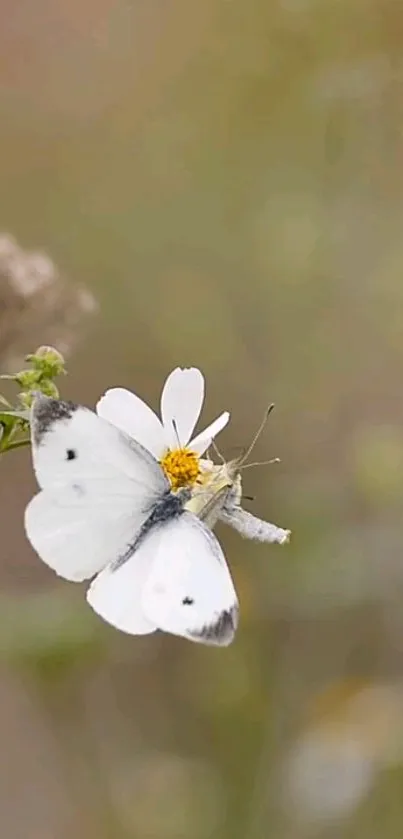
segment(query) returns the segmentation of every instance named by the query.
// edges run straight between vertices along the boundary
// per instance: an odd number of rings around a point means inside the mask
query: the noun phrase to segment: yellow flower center
[[[160,462],[162,468],[170,481],[172,488],[177,489],[195,484],[199,476],[200,471],[198,455],[186,448],[180,448],[175,450],[167,450]]]

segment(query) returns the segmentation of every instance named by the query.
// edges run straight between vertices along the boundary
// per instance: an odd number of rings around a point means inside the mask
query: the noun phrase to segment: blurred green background
[[[0,806],[6,839],[229,839],[401,839],[403,832],[403,537],[401,515],[403,495],[403,7],[394,0],[82,0],[3,0],[0,34],[0,226],[27,248],[46,251],[66,276],[92,290],[101,307],[71,359],[63,395],[93,405],[107,386],[126,385],[157,408],[163,381],[174,366],[200,366],[208,381],[204,423],[229,408],[233,418],[218,443],[228,458],[249,442],[269,400],[277,405],[256,452],[257,458],[281,457],[281,464],[245,473],[244,491],[255,496],[251,511],[294,531],[289,547],[254,545],[225,528],[217,530],[232,568],[241,603],[241,625],[234,645],[218,651],[166,636],[129,638],[102,624],[85,604],[84,588],[58,580],[32,553],[24,538],[21,515],[35,487],[27,449],[1,458],[0,671]]]

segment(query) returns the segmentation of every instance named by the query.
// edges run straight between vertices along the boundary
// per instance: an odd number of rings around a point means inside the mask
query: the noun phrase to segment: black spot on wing
[[[76,459],[77,455],[77,452],[73,449],[67,449],[66,452],[66,460],[70,461]]]
[[[200,630],[190,632],[189,634],[192,639],[199,642],[212,645],[227,646],[233,641],[238,624],[238,615],[239,613],[238,606],[234,605],[229,611],[224,610],[213,623],[206,625]]]
[[[44,436],[55,422],[71,418],[78,407],[73,403],[54,399],[45,396],[41,394],[36,397],[33,404],[31,423],[32,436],[34,444],[39,446]]]
[[[185,596],[182,600],[182,605],[194,605],[195,600],[188,596]]]

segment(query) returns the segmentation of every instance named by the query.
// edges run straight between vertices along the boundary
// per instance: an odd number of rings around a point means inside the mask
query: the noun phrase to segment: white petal
[[[151,452],[156,458],[160,458],[166,447],[163,427],[160,420],[148,405],[135,394],[123,388],[114,388],[107,391],[97,404],[96,408],[97,414],[125,432]]]
[[[220,416],[203,431],[192,440],[189,445],[189,448],[197,454],[202,455],[208,448],[211,444],[212,441],[217,435],[228,423],[230,416],[229,412],[223,412]]]
[[[204,377],[198,368],[176,368],[168,377],[165,383],[161,398],[161,415],[165,433],[166,444],[172,449],[186,446],[198,420],[204,400]]]

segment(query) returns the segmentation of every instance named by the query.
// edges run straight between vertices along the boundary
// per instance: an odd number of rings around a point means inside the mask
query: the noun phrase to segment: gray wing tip
[[[49,397],[40,393],[35,396],[31,411],[31,430],[33,443],[38,446],[41,442],[43,437],[49,430],[53,423],[70,418],[77,409],[79,407],[72,402],[59,400]]]
[[[238,624],[239,614],[238,606],[234,605],[230,610],[225,610],[220,613],[217,619],[213,623],[203,626],[200,630],[191,632],[192,640],[207,644],[221,646],[228,646],[234,639]]]

